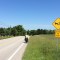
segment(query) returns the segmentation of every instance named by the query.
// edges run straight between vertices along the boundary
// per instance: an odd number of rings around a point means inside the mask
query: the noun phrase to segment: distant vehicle
[[[27,44],[28,40],[28,35],[25,35],[25,41]]]

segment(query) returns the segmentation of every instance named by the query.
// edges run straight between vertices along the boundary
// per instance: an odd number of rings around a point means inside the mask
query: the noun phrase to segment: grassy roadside
[[[55,35],[40,35],[38,36],[31,36],[26,50],[25,52],[22,60],[60,60],[60,38],[59,40],[58,51],[57,53],[56,44],[57,39],[53,36]]]
[[[0,36],[0,40],[3,39],[10,38],[14,36]]]

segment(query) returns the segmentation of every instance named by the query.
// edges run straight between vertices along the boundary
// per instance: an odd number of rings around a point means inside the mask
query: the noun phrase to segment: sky
[[[0,0],[0,27],[7,27],[11,26],[12,27],[18,25],[23,25],[24,28],[28,30],[29,28],[29,30],[34,29],[55,29],[52,24],[54,21],[55,20],[60,17],[60,0]]]

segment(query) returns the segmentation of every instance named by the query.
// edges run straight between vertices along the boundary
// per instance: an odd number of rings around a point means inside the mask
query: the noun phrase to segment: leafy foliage
[[[19,35],[17,36],[21,35],[25,35],[26,32],[22,25],[18,25],[14,27],[2,28],[0,28],[0,35],[2,36],[6,36],[4,35],[8,36],[12,36],[10,35],[15,36]]]
[[[54,30],[50,30],[42,29],[38,29],[36,30],[29,30],[28,29],[27,34],[31,35],[35,35],[46,34],[54,34]]]
[[[3,36],[12,36],[10,35],[14,36],[25,35],[27,33],[29,35],[34,35],[47,34],[53,34],[54,32],[54,30],[49,30],[43,29],[31,30],[26,31],[23,27],[22,25],[17,25],[17,26],[5,28],[0,28],[0,35]]]

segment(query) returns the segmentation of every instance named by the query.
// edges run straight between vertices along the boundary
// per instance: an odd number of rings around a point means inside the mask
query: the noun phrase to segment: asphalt
[[[27,45],[27,43],[25,43],[24,38],[26,37],[22,36],[16,36],[18,37],[14,37],[6,39],[0,40],[0,60],[22,60],[23,55]]]

